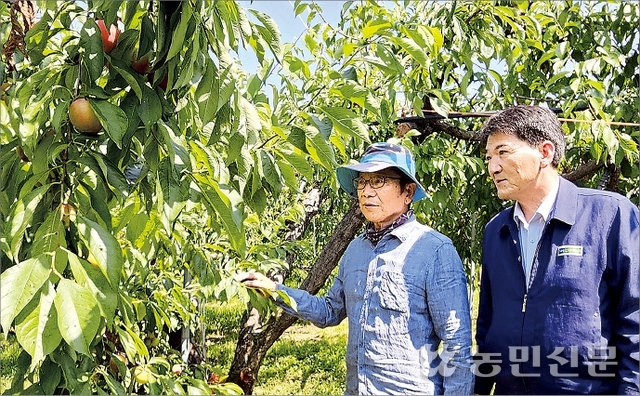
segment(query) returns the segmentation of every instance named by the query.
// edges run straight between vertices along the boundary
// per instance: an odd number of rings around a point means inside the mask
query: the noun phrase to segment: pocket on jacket
[[[396,311],[404,313],[408,312],[409,303],[408,298],[407,287],[403,273],[387,271],[387,272],[382,273],[380,284],[380,304],[382,308]]]

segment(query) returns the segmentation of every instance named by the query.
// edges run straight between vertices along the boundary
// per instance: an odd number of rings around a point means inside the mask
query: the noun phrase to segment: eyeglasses
[[[402,179],[398,177],[384,176],[375,176],[367,180],[361,177],[356,177],[358,178],[353,179],[353,186],[358,190],[363,190],[367,183],[374,189],[378,189],[384,186],[388,178],[389,179],[395,179],[399,180]]]

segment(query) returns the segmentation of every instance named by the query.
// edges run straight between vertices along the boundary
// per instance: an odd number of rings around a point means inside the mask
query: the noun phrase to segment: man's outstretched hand
[[[243,283],[246,287],[257,289],[265,289],[271,291],[276,291],[276,283],[272,280],[262,274],[251,271],[237,274],[238,281]]]

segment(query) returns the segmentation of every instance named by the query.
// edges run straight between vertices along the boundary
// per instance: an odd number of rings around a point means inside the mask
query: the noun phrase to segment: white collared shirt
[[[532,264],[537,251],[537,248],[545,225],[553,208],[558,193],[559,185],[559,178],[557,178],[554,186],[537,209],[530,221],[527,221],[519,203],[516,202],[514,210],[514,220],[518,226],[521,248],[522,264],[526,278],[527,291],[530,285]]]

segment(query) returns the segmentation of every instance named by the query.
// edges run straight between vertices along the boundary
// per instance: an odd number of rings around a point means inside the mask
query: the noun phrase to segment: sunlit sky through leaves
[[[304,33],[307,28],[306,23],[306,11],[296,17],[294,11],[294,1],[290,0],[239,0],[240,5],[246,9],[254,9],[262,12],[270,16],[277,24],[281,34],[281,44],[293,42]],[[339,20],[340,11],[345,1],[338,0],[315,1],[323,9],[322,13],[326,21],[333,26],[336,27]],[[240,49],[239,58],[243,65],[243,69],[250,73],[256,73],[257,61],[255,54],[250,50]],[[257,22],[250,13],[246,13],[252,21]]]

